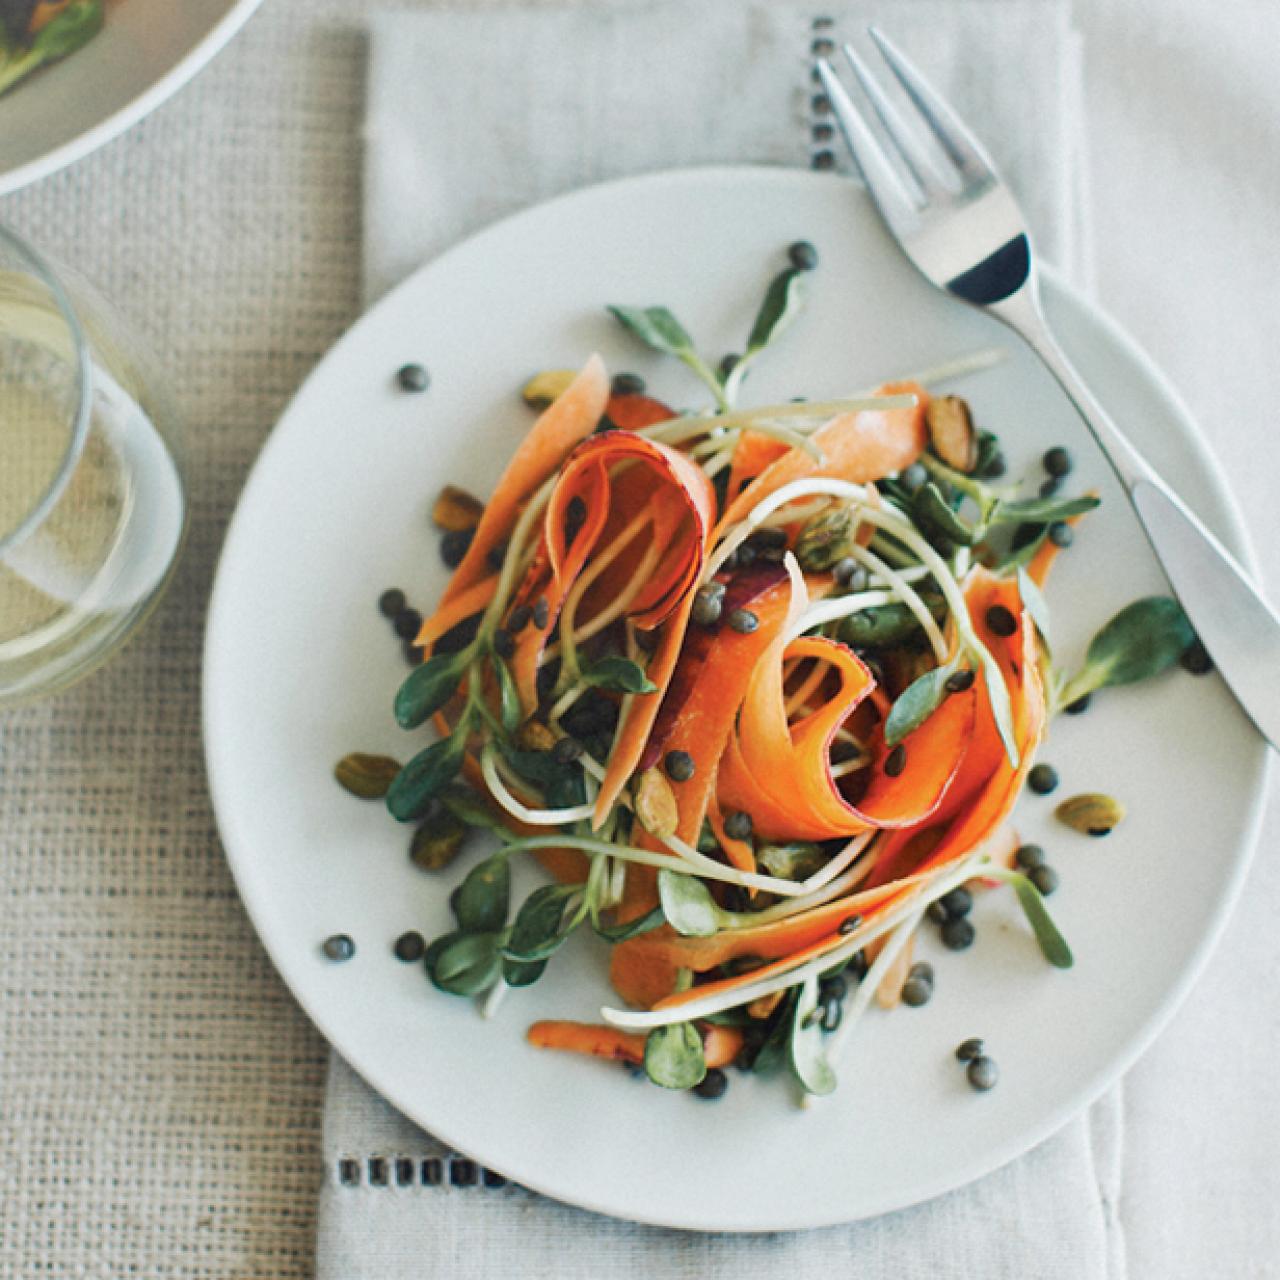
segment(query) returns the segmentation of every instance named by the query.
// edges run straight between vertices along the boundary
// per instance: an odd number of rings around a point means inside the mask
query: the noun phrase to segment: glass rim
[[[70,335],[77,365],[77,399],[71,433],[62,460],[44,492],[18,524],[9,533],[0,535],[0,553],[20,543],[44,521],[64,491],[84,449],[90,426],[92,395],[92,366],[86,337],[80,319],[65,287],[48,261],[17,234],[0,223],[0,243],[7,246],[49,290]]]

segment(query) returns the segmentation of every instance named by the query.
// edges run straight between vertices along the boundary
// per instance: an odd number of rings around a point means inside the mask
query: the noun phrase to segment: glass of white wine
[[[186,535],[187,509],[176,420],[167,399],[120,320],[84,283],[71,286],[21,239],[0,226],[0,708],[62,688],[95,668],[124,643],[151,611],[168,583]]]

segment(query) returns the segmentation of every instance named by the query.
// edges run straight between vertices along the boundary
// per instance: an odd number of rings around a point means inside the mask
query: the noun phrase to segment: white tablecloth
[[[197,696],[200,626],[220,534],[254,452],[299,380],[359,310],[359,128],[365,54],[360,24],[375,0],[272,0],[201,79],[133,131],[74,168],[0,203],[0,217],[94,277],[135,319],[172,371],[191,433],[194,534],[178,583],[147,633],[89,684],[0,721],[0,1275],[310,1276],[324,1047],[280,986],[246,922],[219,853],[202,777]],[[1270,424],[1280,320],[1272,263],[1280,184],[1280,96],[1271,56],[1280,43],[1280,10],[1269,0],[1080,0],[1078,22],[1084,32],[1098,294],[1178,381],[1233,479],[1275,595],[1280,589],[1280,508],[1272,494],[1280,456]],[[1280,1013],[1268,979],[1280,969],[1280,870],[1268,854],[1280,833],[1280,806],[1272,802],[1257,864],[1224,945],[1174,1024],[1125,1080],[1126,1131],[1121,1215],[1132,1277],[1280,1276],[1280,1164],[1274,1156],[1280,1125]]]

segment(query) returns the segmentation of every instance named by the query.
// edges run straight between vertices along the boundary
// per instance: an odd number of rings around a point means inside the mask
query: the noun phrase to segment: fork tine
[[[825,58],[818,58],[816,64],[820,78],[842,133],[872,195],[887,220],[894,226],[900,219],[914,216],[921,202],[906,186]]]
[[[844,43],[841,47],[845,57],[911,177],[925,197],[941,188],[955,187],[955,179],[953,175],[950,182],[928,149],[916,129],[907,123],[895,105],[884,92],[862,58],[850,44]]]
[[[975,185],[998,180],[994,166],[970,130],[898,48],[874,25],[869,25],[868,33],[879,49],[890,69],[961,174],[967,184]]]

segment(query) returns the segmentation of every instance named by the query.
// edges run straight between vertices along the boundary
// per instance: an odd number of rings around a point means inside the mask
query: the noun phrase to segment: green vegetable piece
[[[683,936],[698,937],[712,937],[720,927],[722,913],[705,885],[696,877],[665,869],[659,871],[657,879],[660,900],[665,917],[674,929]]]
[[[475,996],[491,988],[501,975],[500,935],[496,933],[461,933],[453,936],[436,951],[435,943],[424,958],[432,983],[439,989],[447,993],[463,996]]]
[[[912,611],[904,604],[895,603],[861,610],[842,619],[838,628],[838,638],[849,647],[874,649],[899,644],[911,638],[919,629],[919,623]],[[921,597],[936,620],[942,621],[946,614],[945,603],[939,595],[925,592]]]
[[[536,982],[544,973],[548,963],[546,959],[530,962],[515,960],[503,954],[501,965],[502,976],[507,985],[515,988],[529,986]]]
[[[796,542],[796,556],[801,568],[809,572],[821,572],[829,569],[847,554],[850,541],[855,532],[856,522],[854,515],[847,507],[838,507],[813,517],[801,529]]]
[[[504,953],[505,957],[514,961],[529,962],[546,960],[561,946],[578,921],[573,917],[566,928],[565,917],[567,908],[571,900],[582,893],[584,886],[580,884],[567,885],[545,885],[536,890],[525,900],[516,916]]]
[[[592,926],[597,935],[611,943],[618,943],[651,931],[663,925],[667,920],[660,904],[644,915],[630,921],[611,926],[601,924],[598,919],[593,919]]]
[[[406,822],[422,817],[427,811],[433,799],[460,771],[465,752],[465,735],[456,734],[431,745],[412,758],[396,776],[385,795],[388,811],[399,821]]]
[[[683,358],[693,352],[693,340],[669,309],[661,306],[642,308],[610,306],[606,309],[630,332],[646,345],[657,351]]]
[[[916,494],[913,507],[914,513],[922,523],[960,545],[969,546],[975,541],[975,530],[952,509],[936,484],[930,480]]]
[[[828,857],[818,845],[806,842],[794,842],[780,845],[765,844],[759,847],[756,852],[757,863],[769,874],[780,879],[805,880],[828,861]]]
[[[820,1022],[813,1016],[818,1008],[818,981],[815,975],[809,977],[801,986],[791,1027],[789,1046],[789,1060],[793,1073],[806,1092],[818,1095],[830,1094],[836,1088],[836,1077],[825,1054],[821,1039]]]
[[[1021,501],[1000,502],[990,520],[991,524],[1010,523],[1045,524],[1083,514],[1097,507],[1101,500],[1094,496],[1082,496],[1075,498],[1040,498]]]
[[[420,726],[446,704],[457,690],[467,663],[465,651],[457,653],[436,655],[426,662],[418,665],[402,683],[394,701],[394,715],[401,728],[410,729]]]
[[[1086,666],[1091,673],[1090,689],[1135,683],[1156,675],[1177,663],[1181,655],[1195,639],[1194,631],[1178,603],[1172,597],[1156,596],[1138,600],[1119,612],[1096,634],[1087,651]]]
[[[451,814],[468,826],[491,830],[503,838],[510,839],[512,834],[510,830],[489,805],[473,790],[465,784],[449,784],[439,794],[438,799]]]
[[[1048,604],[1039,587],[1024,569],[1019,567],[1017,571],[1017,582],[1021,601],[1037,630],[1046,648],[1050,645],[1049,632],[1050,617]]]
[[[510,890],[510,868],[506,853],[500,851],[474,867],[463,882],[457,894],[455,910],[461,929],[468,933],[493,933],[503,929],[508,914]]]
[[[632,694],[651,694],[658,691],[658,686],[649,680],[642,667],[632,660],[616,655],[608,655],[585,665],[581,672],[581,680],[588,686],[601,688],[616,692]]]
[[[895,701],[886,720],[884,734],[886,745],[894,747],[926,721],[948,696],[947,681],[957,668],[955,663],[948,663],[926,672],[910,684]]]
[[[520,699],[515,680],[507,664],[494,655],[493,664],[497,678],[500,698],[500,720],[507,733],[514,733],[520,725],[523,715]]]
[[[541,789],[548,808],[569,808],[585,803],[586,796],[584,775],[580,764],[575,761],[565,762],[557,760],[551,752],[517,750],[512,748],[504,748],[504,757],[521,776]]]
[[[805,287],[803,281],[804,271],[792,268],[783,271],[771,281],[755,319],[749,336],[744,359],[762,351],[792,323],[803,307]]]
[[[656,1028],[647,1036],[644,1057],[645,1071],[651,1081],[665,1088],[683,1090],[691,1088],[701,1082],[707,1073],[701,1036],[691,1023],[678,1023]]]
[[[985,647],[980,646],[977,655],[983,670],[986,692],[996,726],[1008,760],[1014,768],[1018,767],[1020,759],[1013,722],[1012,706],[1003,673],[995,659]]]
[[[768,1033],[752,1064],[752,1069],[755,1074],[766,1076],[773,1075],[788,1063],[790,1041],[798,994],[798,988],[789,989],[777,1006],[770,1020]]]
[[[40,67],[65,57],[82,47],[101,29],[103,22],[103,0],[76,0],[41,29],[26,49],[18,47],[10,57],[0,61],[0,95]]]
[[[999,869],[992,874],[1012,885],[1043,955],[1050,964],[1061,969],[1070,969],[1074,963],[1074,957],[1069,946],[1050,915],[1041,893],[1027,876],[1010,870]]]
[[[430,817],[414,834],[410,846],[410,860],[418,868],[425,871],[439,871],[450,865],[459,853],[468,833],[468,827],[449,810],[445,809]]]

